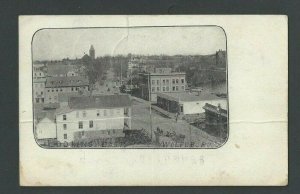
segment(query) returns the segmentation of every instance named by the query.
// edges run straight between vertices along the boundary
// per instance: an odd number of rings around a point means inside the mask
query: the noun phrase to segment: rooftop
[[[69,112],[73,110],[84,109],[92,109],[113,108],[118,108],[127,107],[131,106],[131,101],[128,95],[99,95],[97,96],[73,96],[69,97],[69,105],[65,107],[61,107],[55,111],[58,114]]]
[[[165,73],[161,72],[163,73],[153,72],[155,73],[150,73],[151,76],[158,76],[156,75],[161,76],[165,76],[180,75],[184,75],[187,73],[183,72],[173,72]],[[147,72],[146,75],[148,75]]]
[[[48,68],[47,73],[48,76],[55,76],[59,75],[64,74],[64,75],[71,71],[76,71],[81,67],[77,65],[73,65],[57,64],[51,64],[53,65],[48,65],[47,68]]]
[[[131,102],[129,96],[127,95],[100,95],[98,96],[86,96],[74,97],[70,97],[69,102],[69,104],[70,108],[75,109],[97,108],[111,108],[126,107],[131,106]]]
[[[48,77],[46,83],[46,88],[49,87],[64,87],[75,86],[73,87],[80,86],[88,86],[89,84],[89,82],[87,78],[80,76],[73,76],[69,77]]]
[[[68,99],[71,97],[75,97],[80,95],[79,92],[67,92],[63,93],[58,93],[58,101],[61,102],[68,102]]]
[[[158,93],[158,96],[168,99],[178,101],[176,102],[183,101],[187,101],[185,102],[192,101],[198,101],[209,100],[213,100],[224,99],[215,95],[205,92],[200,92],[199,96],[198,93],[199,92],[179,92],[173,93],[175,92],[171,92],[169,93]]]

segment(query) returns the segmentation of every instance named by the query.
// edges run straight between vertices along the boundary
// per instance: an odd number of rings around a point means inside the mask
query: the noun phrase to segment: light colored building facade
[[[57,140],[62,143],[67,142],[72,142],[79,138],[85,138],[89,133],[93,133],[97,132],[104,135],[112,135],[112,136],[116,133],[122,132],[126,129],[131,129],[131,105],[130,100],[128,95],[106,95],[104,96],[92,96],[70,97],[68,106],[58,109],[56,114],[57,134]],[[80,135],[78,138],[78,134]]]
[[[58,96],[59,94],[64,93],[83,93],[89,91],[89,83],[87,78],[86,77],[78,76],[72,76],[70,77],[48,77],[46,82],[45,89],[45,103],[59,103]]]
[[[151,102],[157,102],[157,94],[160,93],[168,93],[183,92],[185,91],[186,83],[186,77],[185,79],[186,74],[183,72],[171,72],[170,68],[165,68],[168,70],[161,70],[164,68],[159,68],[158,72],[148,74],[144,74],[145,77],[147,77],[147,81],[150,77],[150,83],[149,81],[150,87],[150,98]]]
[[[56,125],[54,121],[47,117],[45,117],[36,124],[35,129],[36,127],[35,131],[36,139],[38,140],[55,139],[57,137],[56,134]]]
[[[208,103],[212,105],[217,106],[219,105],[224,108],[227,109],[227,99],[218,97],[212,94],[207,93],[189,92],[182,92],[180,93],[159,93],[157,97],[157,105],[161,108],[169,112],[175,113],[179,113],[184,115],[205,113],[204,112],[203,106],[204,107],[206,103]]]

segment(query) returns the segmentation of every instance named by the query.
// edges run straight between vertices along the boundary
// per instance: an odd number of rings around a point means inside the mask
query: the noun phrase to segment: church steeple
[[[95,59],[95,50],[92,44],[89,51],[89,54],[91,58],[91,59]]]

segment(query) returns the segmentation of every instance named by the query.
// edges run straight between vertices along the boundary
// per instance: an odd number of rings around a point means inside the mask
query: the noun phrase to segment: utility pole
[[[121,68],[120,77],[121,81],[120,79],[121,85],[119,86],[122,86],[122,64],[121,62],[121,66],[120,70]]]
[[[189,123],[189,129],[190,143],[190,148],[192,146],[192,142],[191,129],[191,123]]]
[[[130,69],[130,74],[131,84],[130,89],[132,89],[132,69]]]
[[[151,87],[150,83],[151,85],[150,80],[150,71],[148,74],[148,88],[149,96],[148,94],[149,106],[150,120],[151,137],[151,142],[153,140],[152,135],[153,137],[152,133],[153,133],[152,129],[153,131],[152,126],[152,120],[151,105]]]

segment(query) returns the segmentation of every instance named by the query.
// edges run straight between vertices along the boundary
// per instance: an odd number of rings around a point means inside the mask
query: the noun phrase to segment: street
[[[152,109],[151,111],[152,125],[152,133],[153,139],[155,138],[154,131],[156,131],[157,127],[162,130],[166,133],[167,131],[172,132],[174,131],[177,135],[181,134],[185,136],[184,143],[194,142],[196,146],[200,146],[211,147],[211,145],[217,146],[220,145],[220,139],[210,135],[203,131],[189,124],[183,120],[178,120],[177,122],[173,119],[168,118],[162,115],[158,112]],[[151,129],[150,114],[149,103],[146,101],[143,102],[142,100],[137,101],[135,97],[132,101],[132,129],[145,129],[151,135]]]

